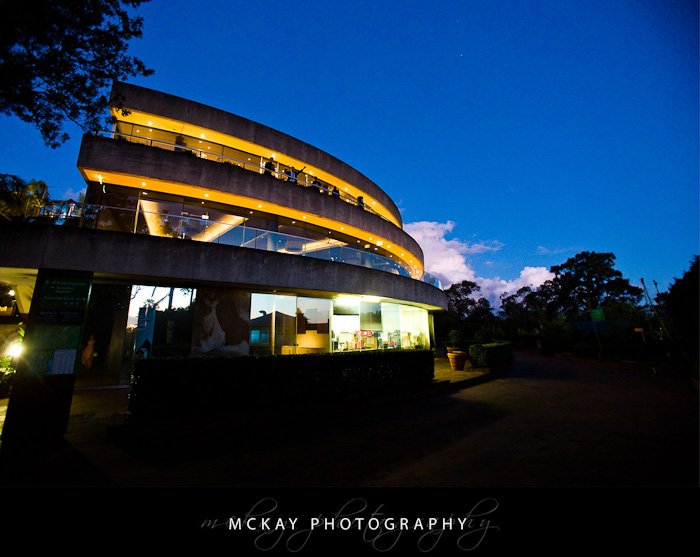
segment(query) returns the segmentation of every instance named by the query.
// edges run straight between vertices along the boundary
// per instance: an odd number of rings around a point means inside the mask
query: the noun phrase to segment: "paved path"
[[[377,398],[321,408],[297,408],[283,415],[264,414],[242,417],[233,423],[220,421],[194,427],[183,423],[119,435],[119,427],[107,436],[108,427],[122,423],[126,400],[125,388],[76,391],[65,449],[42,463],[41,470],[54,470],[53,475],[42,474],[40,483],[67,485],[176,486],[412,486],[504,487],[515,486],[698,486],[698,395],[686,378],[673,375],[655,375],[641,370],[583,364],[519,353],[512,369],[486,375],[463,372],[467,382],[442,383],[440,388],[418,395]],[[16,483],[34,483],[29,472]]]

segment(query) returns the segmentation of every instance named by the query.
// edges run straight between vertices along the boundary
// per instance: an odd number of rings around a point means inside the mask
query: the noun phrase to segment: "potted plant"
[[[449,343],[446,348],[448,354],[453,352],[462,350],[463,336],[461,331],[457,329],[448,331]]]
[[[448,354],[448,358],[450,363],[451,369],[459,371],[463,371],[464,369],[467,357],[467,353],[463,351],[454,351]]]

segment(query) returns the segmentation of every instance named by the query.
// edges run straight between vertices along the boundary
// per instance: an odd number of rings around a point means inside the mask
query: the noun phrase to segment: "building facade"
[[[16,290],[19,310],[29,311],[38,269],[90,273],[91,289],[76,357],[77,369],[119,370],[130,357],[259,354],[298,354],[322,352],[427,348],[433,345],[432,314],[447,307],[439,282],[424,270],[423,252],[417,242],[403,230],[401,216],[394,202],[378,185],[344,162],[298,139],[233,114],[164,93],[124,83],[114,83],[114,128],[100,136],[84,136],[77,166],[87,185],[84,203],[66,204],[44,218],[45,223],[17,224],[3,228],[1,280]]]

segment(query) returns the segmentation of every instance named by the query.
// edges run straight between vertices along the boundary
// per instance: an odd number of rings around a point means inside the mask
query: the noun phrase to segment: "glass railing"
[[[441,289],[442,285],[436,277],[418,268],[382,255],[350,247],[334,238],[309,238],[246,226],[244,218],[236,215],[221,215],[216,219],[207,218],[207,213],[201,217],[183,216],[119,207],[63,202],[45,206],[42,211],[42,218],[57,225],[76,226],[100,230],[108,230],[200,241],[309,257],[370,268],[419,280]]]
[[[159,129],[119,122],[120,130],[112,132],[103,131],[101,135],[114,139],[136,143],[171,151],[188,153],[199,158],[221,163],[231,164],[259,174],[266,174],[302,187],[313,188],[321,194],[330,195],[361,208],[390,222],[388,218],[374,210],[369,204],[365,204],[362,196],[354,197],[327,182],[320,180],[312,175],[270,159],[198,138]],[[272,162],[272,166],[265,165]]]

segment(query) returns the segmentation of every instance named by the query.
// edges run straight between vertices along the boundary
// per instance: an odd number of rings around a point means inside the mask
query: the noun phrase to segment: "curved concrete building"
[[[134,85],[115,83],[112,90],[114,126],[108,134],[84,137],[77,165],[88,186],[83,205],[54,216],[65,226],[15,224],[3,228],[0,255],[5,264],[3,281],[26,293],[25,310],[32,295],[25,287],[38,270],[90,273],[92,289],[83,328],[80,351],[85,352],[94,340],[96,368],[119,369],[132,346],[137,357],[201,354],[294,354],[320,352],[425,348],[432,345],[432,313],[446,308],[446,299],[438,281],[424,271],[423,253],[415,240],[403,230],[400,212],[388,194],[363,174],[328,153],[271,128],[202,104]],[[135,286],[171,289],[169,299],[136,299]],[[173,304],[173,295],[188,298],[186,304]]]

